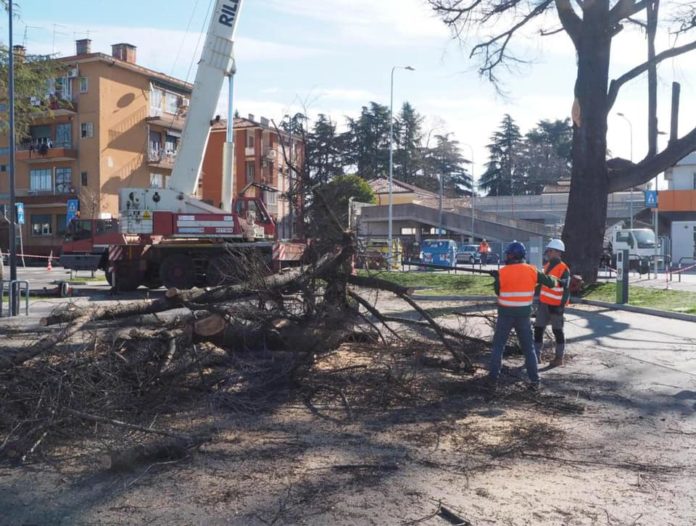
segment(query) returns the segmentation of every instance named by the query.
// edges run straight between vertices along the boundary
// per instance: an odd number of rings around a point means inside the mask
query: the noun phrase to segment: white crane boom
[[[225,76],[234,75],[235,65],[233,53],[233,38],[241,6],[242,0],[217,0],[212,15],[197,72],[185,125],[183,130],[180,147],[169,182],[169,188],[191,195],[196,191],[204,154],[208,139],[210,124],[214,114]]]

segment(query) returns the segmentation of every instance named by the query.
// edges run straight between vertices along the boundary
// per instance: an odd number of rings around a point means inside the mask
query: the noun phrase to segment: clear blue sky
[[[395,83],[395,111],[406,99],[427,117],[425,132],[453,132],[457,140],[473,149],[476,176],[480,175],[488,153],[484,147],[505,113],[510,113],[525,132],[541,119],[566,118],[571,111],[575,56],[566,35],[522,39],[518,48],[536,63],[521,68],[516,76],[502,75],[507,96],[501,97],[489,83],[479,78],[467,52],[450,39],[449,32],[439,20],[433,18],[424,0],[244,0],[238,26],[236,49],[238,73],[235,80],[235,104],[240,113],[278,119],[305,106],[310,114],[324,112],[343,125],[345,115],[356,115],[370,100],[389,104],[389,76],[393,65],[412,65],[415,72],[397,71]],[[196,47],[212,0],[15,0],[19,7],[19,18],[15,23],[14,42],[26,44],[29,53],[74,54],[74,40],[88,36],[93,40],[93,51],[110,52],[110,44],[126,41],[137,46],[139,64],[182,78],[193,79],[198,52]],[[643,82],[632,83],[623,88],[609,122],[609,145],[614,155],[630,157],[629,125],[613,113],[624,112],[632,121],[634,159],[644,156],[646,140],[646,94]],[[687,58],[666,62],[660,70],[660,129],[669,130],[669,92],[671,80],[682,81],[682,133],[696,125],[696,53]],[[615,40],[612,71],[614,77],[643,61],[643,36],[626,30]],[[0,22],[0,40],[7,42],[7,20]],[[471,157],[471,148],[462,146],[464,156]]]

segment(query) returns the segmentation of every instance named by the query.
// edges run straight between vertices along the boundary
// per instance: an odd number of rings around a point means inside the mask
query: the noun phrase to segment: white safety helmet
[[[561,252],[565,252],[565,245],[563,241],[559,239],[551,239],[547,246],[546,245],[546,249],[552,249],[557,250]]]

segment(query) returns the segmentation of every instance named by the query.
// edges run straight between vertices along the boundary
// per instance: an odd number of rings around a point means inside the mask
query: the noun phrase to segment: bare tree
[[[696,128],[680,138],[673,137],[665,149],[657,152],[657,125],[656,68],[663,60],[681,55],[696,49],[696,41],[656,52],[654,40],[657,29],[659,0],[544,0],[540,1],[506,0],[427,0],[434,10],[452,30],[454,37],[462,40],[480,30],[491,29],[494,33],[477,41],[471,49],[471,56],[481,59],[479,72],[496,84],[495,72],[521,61],[510,49],[513,36],[537,23],[542,36],[564,31],[571,40],[576,51],[577,72],[574,93],[573,115],[572,180],[563,237],[568,248],[567,256],[575,272],[580,273],[587,282],[593,282],[596,278],[606,220],[608,194],[644,183],[671,166],[696,148]],[[622,86],[648,72],[649,90],[648,119],[649,148],[646,157],[636,163],[620,159],[607,159],[607,118]],[[628,22],[645,28],[648,45],[647,60],[610,81],[609,74],[612,41]],[[687,6],[672,17],[676,31],[681,35],[695,28],[693,7]],[[672,3],[679,9],[684,4],[676,0]]]

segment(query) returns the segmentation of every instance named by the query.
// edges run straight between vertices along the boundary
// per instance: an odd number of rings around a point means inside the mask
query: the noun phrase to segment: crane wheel
[[[159,276],[163,285],[168,288],[175,287],[179,289],[190,289],[195,285],[196,275],[194,261],[189,256],[182,254],[173,254],[166,257],[160,265]]]

